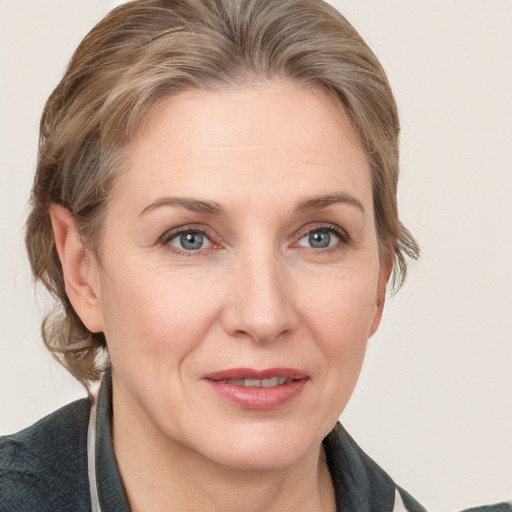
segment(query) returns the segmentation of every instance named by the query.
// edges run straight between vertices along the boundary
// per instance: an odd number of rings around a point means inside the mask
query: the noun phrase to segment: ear
[[[386,260],[382,262],[380,266],[379,277],[376,293],[375,304],[375,309],[373,321],[370,331],[369,337],[373,336],[377,330],[380,324],[385,303],[388,279],[389,280],[393,266],[394,254],[393,248],[390,248]]]
[[[101,332],[103,329],[99,275],[99,264],[96,258],[89,250],[84,247],[79,238],[73,216],[65,207],[57,204],[51,204],[49,208],[56,247],[62,268],[66,292],[74,309],[86,327],[92,332]]]

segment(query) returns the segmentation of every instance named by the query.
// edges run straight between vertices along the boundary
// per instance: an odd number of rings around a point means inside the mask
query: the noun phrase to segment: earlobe
[[[59,204],[51,204],[49,208],[56,247],[62,268],[66,292],[73,307],[85,326],[92,332],[99,332],[103,330],[101,310],[98,263],[94,255],[80,241],[73,216],[69,210]]]

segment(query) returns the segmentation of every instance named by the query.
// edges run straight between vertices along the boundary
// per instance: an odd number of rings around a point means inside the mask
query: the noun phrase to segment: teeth
[[[244,379],[243,384],[244,387],[261,387],[261,380],[253,379]]]
[[[272,377],[274,378],[262,379],[227,379],[221,380],[221,382],[239,386],[250,387],[260,387],[267,388],[279,386],[284,385],[292,380],[284,377]]]
[[[236,385],[242,386],[244,385],[244,381],[243,379],[239,380],[234,380],[234,379],[232,380],[226,380],[222,381],[224,382]]]
[[[279,379],[278,377],[274,377],[274,378],[265,379],[261,380],[261,387],[267,388],[270,387],[274,387],[279,385]]]

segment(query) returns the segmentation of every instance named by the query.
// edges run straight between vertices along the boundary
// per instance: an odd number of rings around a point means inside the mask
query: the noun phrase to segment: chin
[[[269,446],[249,447],[241,449],[234,446],[221,453],[214,457],[219,464],[228,468],[241,471],[270,471],[283,469],[292,466],[301,459],[303,454],[297,446],[296,449],[283,449],[282,447],[276,450],[274,446]]]
[[[270,420],[264,423],[232,425],[228,430],[228,436],[223,435],[220,439],[216,436],[211,437],[208,444],[212,447],[204,455],[222,465],[233,469],[257,471],[276,470],[291,466],[307,455],[317,456],[320,444],[324,436],[322,435],[316,436],[305,433],[304,428],[286,428],[281,424]]]

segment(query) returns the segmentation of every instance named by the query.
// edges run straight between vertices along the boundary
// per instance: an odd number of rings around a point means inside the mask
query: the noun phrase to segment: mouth
[[[223,379],[217,382],[221,382],[238,386],[249,387],[255,387],[268,388],[285,385],[293,380],[285,377],[271,377],[273,378],[259,379]]]
[[[309,375],[299,370],[287,368],[274,368],[261,371],[247,368],[240,368],[221,371],[205,375],[203,379],[218,396],[231,404],[245,409],[268,410],[279,408],[294,400],[303,390],[309,380]]]

